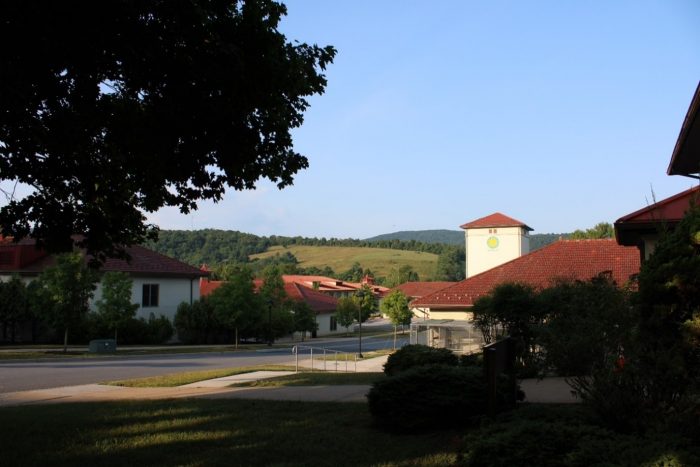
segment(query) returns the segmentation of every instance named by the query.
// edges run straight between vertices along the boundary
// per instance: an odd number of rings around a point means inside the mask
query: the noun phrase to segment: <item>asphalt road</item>
[[[181,372],[269,364],[291,364],[294,358],[289,347],[285,349],[273,349],[263,352],[238,352],[167,355],[129,356],[114,356],[102,358],[20,361],[16,360],[0,362],[0,393],[98,383],[107,381],[152,376]],[[346,339],[320,342],[310,341],[298,344],[352,353],[357,352],[358,344],[357,339]],[[384,348],[391,348],[394,340],[385,338],[365,337],[362,344],[363,352]],[[406,341],[405,336],[396,345],[402,346]]]

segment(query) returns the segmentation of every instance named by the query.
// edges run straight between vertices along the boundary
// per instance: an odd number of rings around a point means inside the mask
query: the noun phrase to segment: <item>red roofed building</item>
[[[614,224],[617,242],[621,245],[638,247],[642,260],[647,259],[654,249],[656,243],[663,232],[674,229],[683,217],[693,202],[697,205],[700,200],[700,187],[696,186],[620,218]]]
[[[124,272],[129,274],[133,280],[132,293],[132,302],[140,305],[136,316],[146,318],[152,313],[164,316],[172,321],[178,305],[184,301],[190,303],[199,298],[199,278],[208,274],[199,269],[141,246],[134,246],[125,248],[130,257],[130,261],[119,259],[107,259],[100,272]],[[55,257],[42,250],[37,248],[34,239],[24,239],[16,244],[10,239],[1,239],[0,244],[0,280],[6,281],[13,275],[17,275],[27,281],[31,281],[47,268],[55,264]],[[94,303],[101,298],[101,288],[99,282],[89,306],[94,309]]]
[[[285,292],[290,299],[305,302],[316,314],[318,328],[317,335],[327,335],[339,332],[334,314],[337,306],[337,299],[330,293],[314,289],[314,283],[321,282],[343,282],[333,279],[317,276],[283,275]],[[212,281],[202,279],[200,283],[200,296],[205,297],[222,285],[226,281]],[[333,287],[329,284],[333,293],[357,290],[355,288],[339,285]],[[263,283],[262,279],[254,279],[255,291],[259,290]]]
[[[637,249],[618,245],[612,238],[600,240],[561,240],[431,294],[413,301],[410,306],[429,309],[428,318],[433,319],[449,319],[472,320],[472,315],[470,310],[475,300],[488,293],[497,285],[508,282],[517,282],[531,285],[537,288],[544,288],[560,280],[588,280],[601,274],[608,274],[618,285],[623,286],[633,279],[639,271],[640,263]]]
[[[435,281],[433,282],[407,282],[391,289],[392,290],[399,290],[412,301],[434,293],[457,283],[455,282]],[[425,308],[414,308],[412,310],[415,317],[420,318],[427,319],[429,310]]]

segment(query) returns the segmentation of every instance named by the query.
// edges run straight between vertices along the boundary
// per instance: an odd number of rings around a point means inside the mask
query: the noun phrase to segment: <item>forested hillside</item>
[[[335,271],[329,266],[316,265],[305,267],[290,251],[280,252],[251,259],[252,255],[262,253],[273,247],[305,246],[326,247],[351,247],[373,249],[388,249],[430,253],[438,256],[436,271],[428,276],[418,277],[422,280],[458,280],[463,278],[464,264],[464,247],[437,243],[425,243],[414,240],[402,241],[395,239],[370,242],[366,240],[353,239],[288,237],[278,236],[263,237],[236,231],[206,229],[193,231],[161,230],[158,242],[147,245],[152,249],[195,266],[207,264],[216,271],[238,265],[245,265],[257,272],[268,266],[277,265],[290,274],[322,274],[346,280],[359,280],[362,274],[372,272],[367,265],[361,263],[361,255],[356,259],[350,259],[351,268],[345,270]],[[411,276],[411,272],[406,269],[404,264],[388,275],[398,277]],[[384,277],[374,277],[381,282]],[[399,272],[400,267],[404,267],[403,271]]]
[[[463,232],[446,230],[408,231],[383,235],[364,240],[355,239],[317,238],[273,236],[266,237],[234,231],[207,229],[193,231],[171,230],[160,231],[158,242],[149,244],[150,248],[195,266],[207,264],[217,272],[227,268],[244,265],[258,272],[268,266],[275,265],[282,268],[286,274],[321,274],[347,280],[357,280],[366,272],[374,273],[368,264],[362,264],[362,255],[338,260],[338,256],[348,252],[347,248],[389,249],[431,253],[439,256],[434,273],[427,274],[425,266],[416,264],[410,271],[410,264],[399,264],[393,269],[380,268],[380,272],[387,275],[375,277],[380,283],[384,280],[391,284],[397,278],[410,277],[420,269],[419,280],[462,280],[464,273],[464,241]],[[290,251],[278,250],[271,254],[251,257],[267,251],[274,247],[287,247],[291,246],[328,247],[343,247],[347,250],[336,249],[333,261],[329,258],[328,264],[301,261]],[[530,250],[536,250],[568,234],[535,234],[530,236]],[[348,269],[336,270],[339,263]]]
[[[413,240],[426,243],[440,243],[454,245],[462,245],[464,242],[464,232],[442,229],[440,230],[402,231],[380,235],[366,239],[366,241],[372,242],[398,240],[403,241],[409,241]]]
[[[465,240],[464,235],[464,231],[456,231],[441,230],[402,231],[380,235],[366,239],[366,241],[373,242],[385,242],[395,240],[406,242],[413,241],[428,243],[438,243],[463,246]],[[543,247],[561,238],[568,238],[573,234],[561,233],[563,234],[547,233],[543,234],[530,234],[530,250],[533,251]]]

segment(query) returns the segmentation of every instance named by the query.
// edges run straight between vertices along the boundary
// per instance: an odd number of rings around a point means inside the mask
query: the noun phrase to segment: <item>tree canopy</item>
[[[61,3],[46,1],[5,3],[0,9],[0,148],[0,179],[28,185],[34,190],[24,198],[14,197],[13,189],[4,189],[9,201],[0,211],[1,234],[19,238],[31,235],[48,251],[69,251],[73,246],[72,234],[85,234],[77,243],[99,259],[124,253],[120,246],[134,244],[156,236],[157,227],[147,224],[144,214],[168,205],[186,213],[197,208],[198,200],[220,200],[227,189],[253,189],[260,178],[268,178],[281,188],[292,184],[294,174],[308,166],[308,158],[294,150],[290,130],[301,125],[309,96],[324,93],[326,81],[323,71],[335,56],[335,48],[288,41],[277,28],[287,7],[272,0],[219,1],[187,0],[177,2],[116,0],[94,3]]]

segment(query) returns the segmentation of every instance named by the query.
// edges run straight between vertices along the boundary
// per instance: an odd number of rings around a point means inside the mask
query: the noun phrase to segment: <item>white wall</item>
[[[345,333],[346,331],[345,327],[344,327],[339,324],[338,323],[337,328],[334,332],[330,330],[330,325],[331,317],[335,315],[332,313],[326,313],[317,315],[317,319],[318,327],[317,336],[324,336]]]
[[[497,227],[491,228],[465,229],[466,260],[466,278],[470,277],[500,265],[525,254],[529,253],[529,237],[525,229],[521,227]]]
[[[172,323],[178,306],[183,301],[188,303],[199,298],[199,279],[175,278],[141,277],[132,277],[133,282],[132,293],[132,303],[139,303],[139,308],[136,313],[136,317],[148,319],[151,312],[157,317],[162,315],[168,318]],[[143,284],[159,284],[159,298],[157,307],[142,307],[142,302]],[[95,302],[99,300],[102,296],[101,285],[99,282],[93,298],[90,302],[90,309],[96,310]]]

